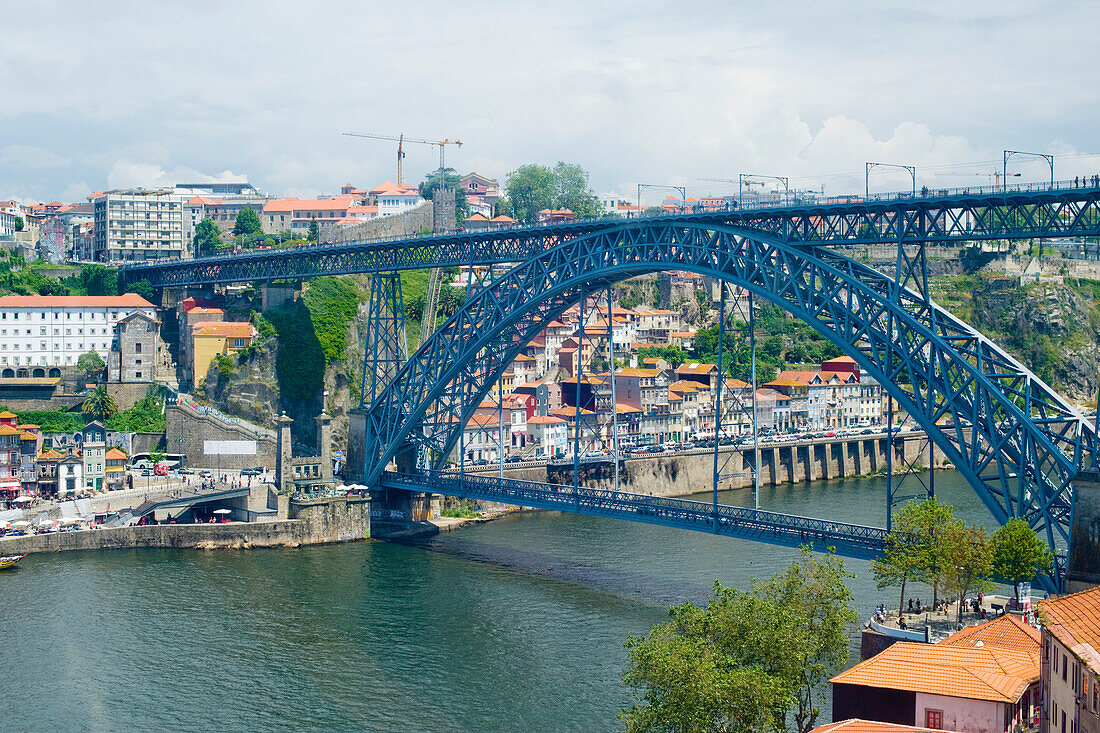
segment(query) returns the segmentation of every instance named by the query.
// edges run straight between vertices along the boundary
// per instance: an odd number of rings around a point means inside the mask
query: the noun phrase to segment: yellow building
[[[246,322],[207,322],[193,323],[192,337],[193,345],[193,378],[196,385],[203,381],[215,356],[235,353],[250,345],[256,333],[253,326]]]
[[[113,447],[107,451],[105,456],[107,485],[110,489],[115,490],[125,488],[127,454],[117,447]]]

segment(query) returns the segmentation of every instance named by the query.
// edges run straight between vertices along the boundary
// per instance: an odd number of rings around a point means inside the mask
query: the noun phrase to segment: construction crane
[[[403,133],[398,136],[351,132],[344,132],[346,136],[393,141],[398,142],[397,155],[397,185],[403,185],[403,160],[405,156],[403,148],[404,142],[432,145],[439,148],[440,161],[439,170],[440,179],[439,185],[445,188],[445,149],[447,145],[463,146],[462,140],[429,140],[405,137]],[[423,344],[435,329],[436,316],[442,282],[442,268],[432,268],[426,292],[425,303],[421,319],[420,343]]]
[[[441,171],[445,170],[445,146],[454,144],[461,147],[463,143],[459,140],[429,140],[406,137],[402,134],[397,136],[350,132],[346,132],[342,135],[363,138],[385,140],[398,142],[397,157],[397,185],[403,184],[403,160],[405,156],[402,143],[406,142],[430,145],[439,147],[440,163],[439,167]]]
[[[1013,177],[1020,177],[1021,173],[1007,174],[1007,177],[999,171],[992,171],[988,172],[962,172],[950,173],[940,172],[935,174],[938,176],[980,176],[994,179],[994,188],[998,190],[1002,189],[1002,178]]]

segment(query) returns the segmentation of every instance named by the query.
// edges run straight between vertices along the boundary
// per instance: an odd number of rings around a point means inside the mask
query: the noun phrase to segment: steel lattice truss
[[[380,479],[380,488],[410,490],[545,509],[595,515],[710,533],[793,547],[805,545],[819,551],[833,551],[848,557],[871,559],[878,557],[883,550],[885,531],[879,528],[724,505],[681,499],[656,497],[602,489],[580,488],[489,476],[473,476],[409,474],[385,472]]]
[[[1059,556],[1055,577],[1048,580],[1052,590],[1063,570],[1072,510],[1072,478],[1095,450],[1095,432],[1077,411],[1028,370],[979,333],[926,298],[921,257],[912,258],[899,246],[898,271],[893,279],[825,247],[780,241],[742,230],[695,221],[657,219],[576,237],[528,259],[467,299],[463,307],[410,358],[396,378],[367,411],[365,482],[376,486],[390,459],[425,442],[439,465],[457,442],[461,429],[500,374],[530,339],[588,291],[646,272],[680,268],[727,280],[780,306],[806,322],[852,357],[916,419],[967,479],[998,522],[1023,516]],[[954,422],[951,428],[936,424],[945,418]]]
[[[1091,188],[1078,190],[951,196],[851,204],[814,205],[653,218],[639,221],[644,226],[731,226],[765,235],[775,241],[793,244],[853,244],[908,243],[1100,236],[1100,191]],[[520,262],[569,240],[612,231],[624,226],[621,220],[596,220],[551,226],[514,228],[494,231],[257,251],[242,254],[127,265],[119,271],[123,283],[147,279],[156,287],[180,286],[306,278],[329,274],[349,274],[457,265]]]

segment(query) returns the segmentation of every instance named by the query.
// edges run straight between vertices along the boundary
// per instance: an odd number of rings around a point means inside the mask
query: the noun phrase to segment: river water
[[[704,602],[715,580],[738,587],[779,570],[796,556],[795,550],[609,519],[545,512],[513,516],[438,536],[421,547],[369,542],[286,550],[216,551],[137,550],[28,556],[14,570],[0,574],[0,689],[4,697],[0,730],[137,730],[602,731],[618,729],[615,712],[630,703],[631,692],[619,683],[626,658],[622,642],[666,618],[668,605],[688,599]],[[761,508],[882,525],[884,478],[864,478],[762,489]],[[957,473],[939,472],[936,495],[969,521],[992,524],[988,514]],[[896,603],[895,591],[877,592],[865,562],[847,561],[862,618],[878,602]],[[723,503],[751,504],[750,490],[721,493]]]

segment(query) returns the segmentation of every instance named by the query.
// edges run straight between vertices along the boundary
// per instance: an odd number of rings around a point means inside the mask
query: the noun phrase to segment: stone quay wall
[[[885,473],[887,441],[885,437],[869,436],[816,441],[792,445],[765,445],[760,448],[761,464],[760,485],[776,485],[786,483],[809,483],[813,481]],[[657,496],[679,496],[710,489],[713,475],[713,450],[681,452],[626,459],[620,473],[620,489],[625,492]],[[894,471],[899,472],[907,463],[928,467],[933,460],[936,466],[944,466],[945,457],[937,446],[931,459],[928,441],[922,436],[895,436]],[[719,453],[720,463],[728,460],[722,470],[721,488],[730,489],[752,487],[751,467],[754,457],[752,448],[723,449]],[[570,485],[573,481],[571,462],[553,466],[529,466],[505,467],[505,475],[512,478]],[[591,488],[610,489],[614,487],[614,467],[604,464],[581,468],[580,484]],[[472,474],[495,475],[499,469],[495,465],[465,469]]]
[[[0,554],[20,554],[38,552],[120,549],[150,547],[188,549],[241,549],[275,547],[294,547],[368,539],[371,535],[369,497],[330,497],[307,501],[290,500],[288,510],[290,517],[269,522],[210,524],[184,524],[122,527],[84,531],[43,534],[0,540]]]

